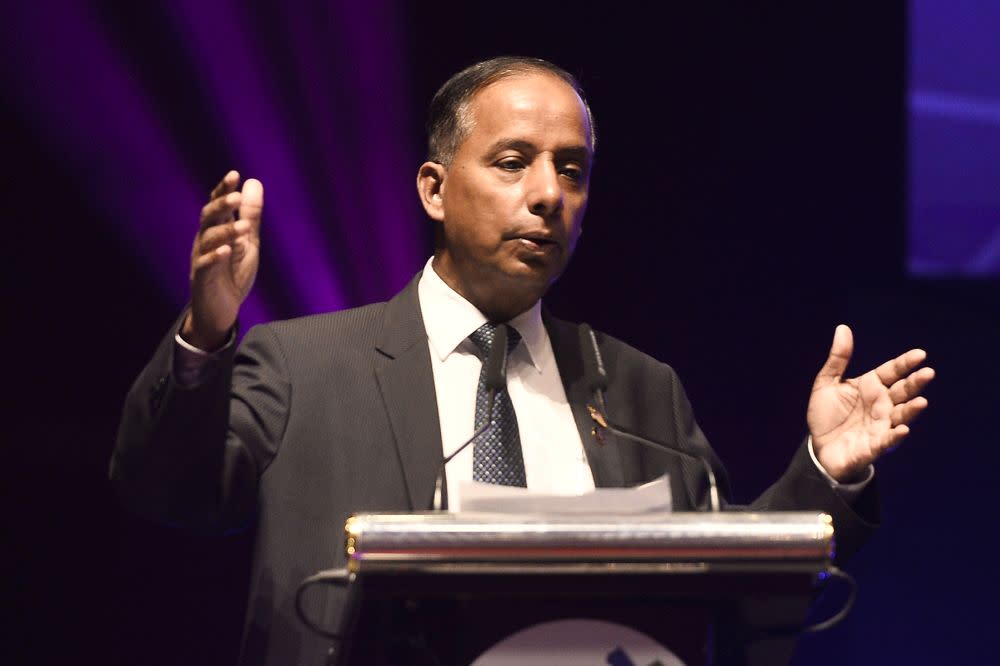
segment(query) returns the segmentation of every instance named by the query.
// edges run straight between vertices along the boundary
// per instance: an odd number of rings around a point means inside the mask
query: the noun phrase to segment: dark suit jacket
[[[173,328],[128,394],[110,475],[128,507],[162,521],[227,530],[256,522],[256,544],[241,664],[321,664],[329,641],[312,635],[296,618],[293,604],[296,587],[308,574],[344,564],[343,525],[353,512],[425,510],[430,507],[435,476],[442,455],[438,411],[429,352],[414,280],[391,301],[340,312],[268,324],[250,329],[238,351],[227,350],[210,379],[193,390],[179,387],[172,378]],[[622,427],[710,458],[724,492],[728,487],[725,472],[693,418],[688,400],[674,370],[612,337],[597,334],[609,378],[607,410]],[[609,438],[603,446],[594,440],[585,404],[592,398],[584,380],[577,325],[546,316],[545,323],[594,477],[598,487],[625,486],[646,482],[666,472],[671,474],[675,509],[684,510],[705,505],[706,484],[701,466],[676,455]],[[874,493],[870,488],[852,510],[817,472],[803,445],[782,478],[750,507],[757,510],[819,509],[833,514],[841,557],[855,549],[873,527]],[[342,600],[332,593],[306,610],[329,626],[336,626]]]

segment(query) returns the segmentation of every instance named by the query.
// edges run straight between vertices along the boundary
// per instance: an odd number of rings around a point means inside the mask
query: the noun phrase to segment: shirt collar
[[[442,362],[463,343],[471,333],[487,322],[487,318],[475,306],[445,283],[433,269],[433,256],[426,264],[418,285],[418,295],[421,312],[432,350]],[[518,332],[528,353],[532,365],[540,372],[541,368],[539,361],[547,336],[542,320],[540,300],[536,302],[532,307],[506,322]]]

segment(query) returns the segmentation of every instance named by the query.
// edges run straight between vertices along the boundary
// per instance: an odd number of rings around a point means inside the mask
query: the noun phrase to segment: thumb
[[[241,204],[239,210],[239,219],[244,219],[250,222],[254,230],[259,229],[263,204],[263,187],[261,181],[251,178],[245,181],[241,193]]]
[[[836,328],[828,358],[818,374],[816,380],[816,384],[824,384],[839,381],[846,371],[853,352],[853,335],[851,329],[846,325],[840,324]]]

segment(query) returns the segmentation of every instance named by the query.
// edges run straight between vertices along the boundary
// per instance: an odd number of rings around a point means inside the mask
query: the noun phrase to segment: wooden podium
[[[348,601],[339,634],[343,637],[331,652],[331,664],[471,664],[488,648],[515,632],[543,622],[567,618],[601,619],[635,629],[665,646],[687,666],[781,664],[790,658],[795,638],[819,583],[831,569],[833,530],[829,515],[813,512],[767,513],[726,512],[615,516],[564,516],[436,513],[358,514],[346,522],[348,569],[322,573],[314,579],[348,586]]]

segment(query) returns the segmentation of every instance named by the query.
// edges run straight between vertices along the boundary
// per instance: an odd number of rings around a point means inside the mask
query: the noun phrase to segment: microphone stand
[[[720,512],[720,503],[716,478],[711,465],[706,458],[689,453],[673,446],[637,435],[622,429],[607,418],[605,395],[608,381],[606,372],[594,332],[589,325],[584,323],[579,328],[581,348],[591,347],[593,354],[590,356],[584,355],[585,374],[598,406],[587,405],[588,411],[593,421],[600,427],[617,436],[663,451],[663,450],[678,454],[702,465],[709,484],[709,504],[712,512]]]

